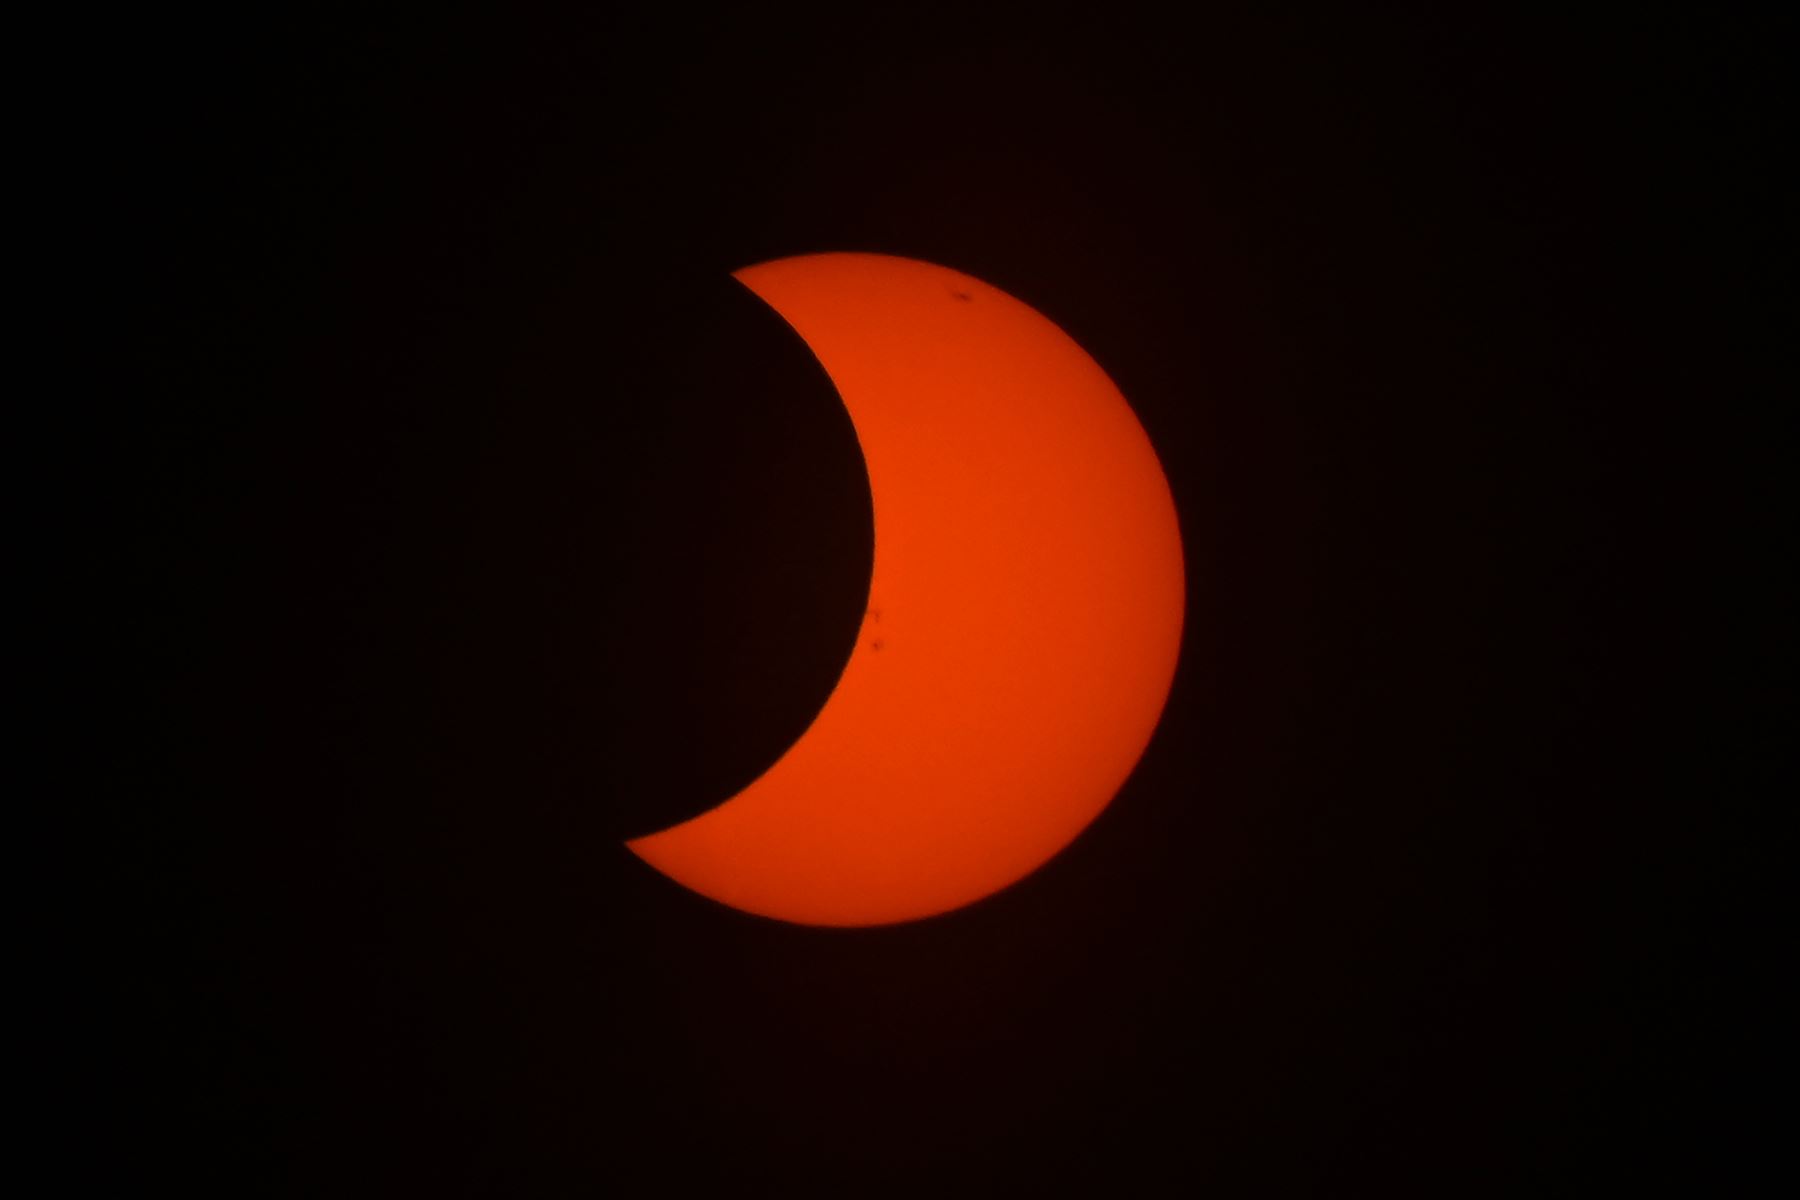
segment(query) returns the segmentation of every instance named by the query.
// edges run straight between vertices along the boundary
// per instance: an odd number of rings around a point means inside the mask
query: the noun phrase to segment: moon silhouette
[[[874,514],[874,552],[865,620],[837,685],[806,732],[759,779],[711,811],[625,844],[649,865],[696,892],[746,912],[808,925],[865,927],[923,918],[967,905],[1028,875],[1074,839],[1106,807],[1136,765],[1162,713],[1178,657],[1184,606],[1183,562],[1174,502],[1153,446],[1118,389],[1084,350],[1035,309],[967,275],[929,263],[875,254],[829,253],[782,259],[735,271],[735,278],[787,320],[818,358],[845,403],[866,463]]]

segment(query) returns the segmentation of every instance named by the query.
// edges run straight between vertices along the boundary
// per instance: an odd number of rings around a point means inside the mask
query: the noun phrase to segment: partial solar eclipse
[[[739,270],[734,276],[793,327],[823,365],[849,413],[866,465],[874,516],[874,556],[864,620],[840,680],[809,728],[761,777],[711,811],[626,845],[655,869],[696,892],[746,912],[813,926],[865,926],[910,921],[962,907],[1025,877],[1068,844],[1108,805],[1138,761],[1162,712],[1176,666],[1184,607],[1183,559],[1171,492],[1150,441],[1119,391],[1081,347],[1034,309],[971,276],[920,261],[871,254],[833,253],[787,258]]]

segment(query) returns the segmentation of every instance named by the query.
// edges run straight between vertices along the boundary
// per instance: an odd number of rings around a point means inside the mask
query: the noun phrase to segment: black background
[[[925,17],[904,9],[832,18],[594,16],[581,25],[315,13],[304,21],[164,15],[113,35],[121,85],[103,99],[133,387],[105,432],[120,452],[122,768],[89,860],[122,894],[102,925],[122,967],[99,1009],[111,1038],[86,1078],[112,1167],[224,1195],[588,1195],[605,1188],[1115,1190],[1149,1170],[1228,1193],[1356,1194],[1414,1182],[1444,1193],[1553,1194],[1719,1169],[1703,1076],[1721,1052],[1690,1036],[1711,987],[1706,920],[1721,864],[1695,810],[1707,788],[1688,679],[1706,648],[1683,622],[1712,538],[1698,511],[1712,480],[1696,415],[1733,383],[1720,305],[1746,267],[1723,250],[1738,157],[1766,149],[1748,40],[1669,16],[1620,25],[1439,13],[1406,19],[1211,14],[1191,28],[1088,17]],[[825,699],[857,627],[870,560],[869,497],[847,417],[805,348],[728,273],[771,257],[833,248],[892,252],[958,267],[1038,307],[1091,352],[1126,393],[1159,451],[1180,509],[1188,570],[1188,629],[1169,709],[1137,771],[1096,825],[1035,876],[966,910],[902,928],[823,932],[746,917],[691,895],[637,863],[619,841],[704,809],[773,762]]]

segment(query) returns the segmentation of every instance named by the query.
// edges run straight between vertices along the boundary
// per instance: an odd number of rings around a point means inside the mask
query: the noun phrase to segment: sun
[[[735,276],[797,330],[828,373],[849,412],[867,468],[874,513],[874,556],[864,624],[837,686],[806,733],[758,780],[704,815],[627,844],[643,860],[695,891],[746,911],[809,925],[870,925],[917,919],[966,905],[1027,875],[1074,839],[1112,799],[1142,754],[1165,704],[1179,652],[1184,603],[1183,557],[1172,495],[1149,439],[1118,389],[1091,357],[1049,319],[998,289],[943,266],[873,254],[817,254],[742,269]]]

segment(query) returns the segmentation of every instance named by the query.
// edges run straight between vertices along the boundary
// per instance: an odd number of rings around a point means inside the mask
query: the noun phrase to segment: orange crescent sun
[[[1155,450],[1119,391],[1083,349],[1033,308],[967,275],[925,262],[871,254],[832,253],[787,258],[743,269],[734,276],[789,323],[817,356],[846,406],[865,459],[874,511],[874,555],[865,620],[838,684],[807,731],[766,773],[718,808],[626,845],[645,862],[692,890],[742,910],[805,925],[860,926],[906,921],[954,910],[1023,878],[1073,840],[1110,801],[1140,758],[1165,704],[1179,649],[1184,602],[1183,564],[1175,508]]]

